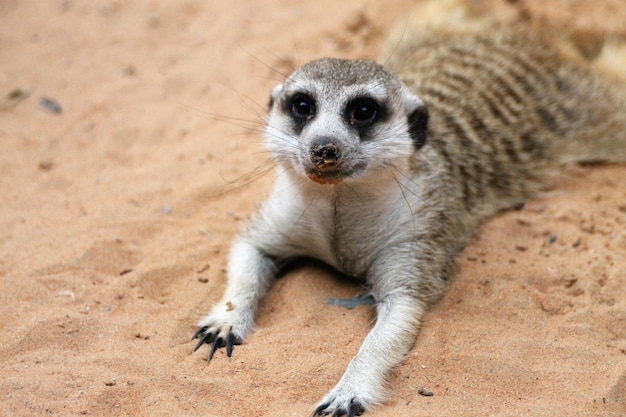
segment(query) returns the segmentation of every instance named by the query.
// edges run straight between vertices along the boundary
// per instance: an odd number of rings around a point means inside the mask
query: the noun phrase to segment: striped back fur
[[[400,45],[386,65],[414,92],[427,104],[430,114],[428,141],[445,164],[452,181],[458,184],[465,209],[491,212],[508,207],[533,195],[544,186],[551,173],[569,163],[587,161],[626,161],[626,85],[618,81],[612,84],[590,71],[588,64],[574,56],[562,52],[562,46],[543,34],[526,30],[497,31],[431,34]],[[416,170],[420,163],[419,151],[416,156]]]

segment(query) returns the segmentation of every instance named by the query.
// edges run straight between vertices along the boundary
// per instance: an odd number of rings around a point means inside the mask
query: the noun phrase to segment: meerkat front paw
[[[358,389],[354,389],[355,387],[348,387],[340,382],[334,389],[329,392],[319,404],[313,413],[311,417],[332,415],[338,417],[345,416],[350,417],[359,416],[372,404],[363,395],[359,395]]]
[[[344,375],[337,385],[321,400],[311,417],[332,415],[334,417],[346,416],[349,417],[359,416],[376,404],[379,404],[384,401],[384,388],[382,380],[371,375],[355,372],[356,368],[353,361]]]
[[[212,344],[208,360],[212,359],[215,352],[218,348],[225,347],[228,358],[232,356],[233,346],[241,344],[242,340],[235,336],[232,331],[232,326],[221,326],[221,327],[205,325],[199,328],[193,335],[192,340],[199,338],[199,340],[193,351],[197,351],[202,345],[212,343]]]
[[[330,399],[326,399],[316,408],[311,417],[332,415],[334,417],[338,417],[345,416],[349,417],[360,416],[365,410],[365,406],[355,397],[335,397]]]
[[[193,351],[197,351],[203,344],[212,344],[208,360],[212,359],[217,349],[225,347],[227,356],[231,358],[234,345],[240,345],[253,326],[251,313],[244,310],[235,308],[232,303],[227,302],[222,305],[218,304],[210,314],[198,322],[199,329],[193,335],[192,340],[199,339]]]

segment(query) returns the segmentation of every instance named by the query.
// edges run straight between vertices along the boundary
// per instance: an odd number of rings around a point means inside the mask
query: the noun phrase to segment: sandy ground
[[[305,416],[340,376],[373,322],[373,310],[365,305],[352,310],[326,305],[326,299],[356,295],[362,289],[316,263],[305,262],[278,282],[261,308],[257,330],[229,359],[220,351],[209,365],[205,349],[192,355],[194,324],[223,293],[225,258],[232,236],[268,192],[272,181],[268,156],[260,146],[258,131],[270,89],[299,62],[322,56],[376,57],[385,32],[411,9],[411,1],[181,1],[63,1],[1,0],[0,10],[0,415],[183,416]],[[460,271],[444,298],[429,313],[414,349],[390,378],[391,400],[370,415],[398,416],[626,416],[626,166],[596,166],[573,169],[550,195],[488,222],[459,259]],[[488,1],[474,2],[480,13],[523,16],[545,24],[568,22],[576,27],[626,34],[626,4],[622,1]],[[434,393],[431,398],[417,394],[420,386]],[[52,99],[60,108],[41,102],[42,98]]]

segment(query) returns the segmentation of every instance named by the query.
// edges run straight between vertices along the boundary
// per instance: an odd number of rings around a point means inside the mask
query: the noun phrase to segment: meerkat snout
[[[341,161],[342,155],[342,148],[335,143],[330,138],[322,137],[313,142],[309,150],[309,160],[319,170],[326,170],[334,168]]]
[[[308,158],[311,166],[306,169],[307,175],[311,180],[321,184],[338,184],[346,173],[342,173],[341,166],[343,156],[343,152],[341,146],[334,142],[332,138],[325,137],[321,137],[312,142],[309,149]]]

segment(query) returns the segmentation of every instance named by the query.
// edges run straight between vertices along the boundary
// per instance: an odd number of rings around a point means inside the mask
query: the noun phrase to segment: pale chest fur
[[[283,244],[282,248],[268,247],[268,251],[275,253],[278,249],[282,257],[304,256],[316,258],[332,266],[345,274],[356,277],[364,277],[373,261],[396,243],[411,240],[417,226],[411,209],[417,204],[403,194],[400,184],[394,179],[385,182],[362,185],[341,184],[336,186],[320,185],[311,182],[296,188],[289,178],[279,176],[275,189],[261,211],[263,219],[272,223],[275,231],[281,235]]]

